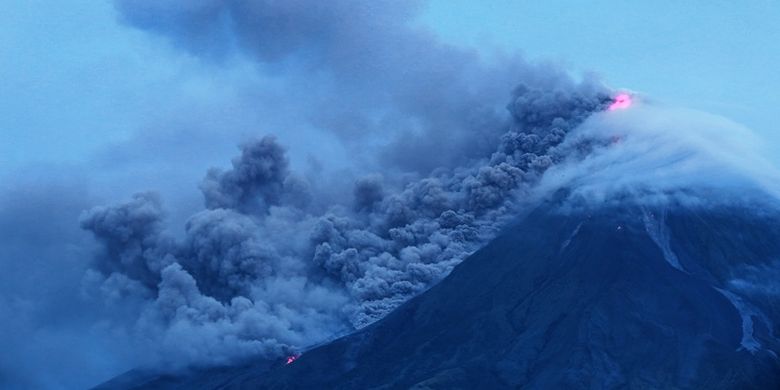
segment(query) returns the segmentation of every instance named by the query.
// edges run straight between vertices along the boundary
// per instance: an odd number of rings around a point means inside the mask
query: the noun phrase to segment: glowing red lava
[[[621,109],[628,108],[632,103],[632,99],[630,95],[625,93],[621,93],[616,96],[611,104],[609,105],[608,110],[612,111],[617,109]]]
[[[286,360],[285,364],[288,365],[292,363],[297,360],[300,355],[291,355],[287,357]]]

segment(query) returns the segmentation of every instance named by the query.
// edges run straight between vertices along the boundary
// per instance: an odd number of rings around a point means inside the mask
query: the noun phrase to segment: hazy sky
[[[209,71],[208,66],[167,47],[158,39],[120,24],[109,1],[67,0],[8,0],[0,16],[0,128],[3,140],[0,144],[0,166],[6,168],[40,162],[75,162],[92,161],[112,143],[143,138],[138,134],[155,132],[152,127],[192,127],[192,142],[208,138],[206,127],[240,128],[252,111],[239,106],[240,95],[247,92],[245,72],[237,64],[234,75]],[[774,130],[776,106],[780,105],[780,76],[776,71],[780,56],[780,3],[772,1],[631,1],[627,2],[558,0],[545,2],[498,0],[479,2],[460,0],[433,0],[420,21],[449,42],[474,46],[490,55],[494,50],[521,51],[531,58],[548,58],[565,64],[575,71],[592,71],[601,75],[609,85],[640,91],[667,103],[688,106],[727,116],[762,133],[779,150],[780,137]],[[236,140],[226,136],[224,143],[209,143],[203,159],[231,152]],[[220,160],[216,158],[202,163],[203,168]],[[206,106],[210,114],[196,115]]]
[[[667,103],[687,106],[727,116],[760,132],[774,144],[774,150],[780,149],[780,134],[776,131],[777,109],[780,104],[780,74],[776,70],[780,55],[780,2],[765,0],[732,1],[714,0],[672,1],[556,0],[551,1],[499,0],[476,2],[465,0],[434,0],[425,17],[425,22],[447,40],[510,50],[520,49],[530,57],[546,57],[565,63],[573,69],[598,73],[612,86],[635,90]]]

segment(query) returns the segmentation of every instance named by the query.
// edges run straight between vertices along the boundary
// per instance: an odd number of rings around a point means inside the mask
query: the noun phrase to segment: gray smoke
[[[81,216],[81,227],[88,230],[103,244],[105,253],[97,257],[94,263],[95,269],[106,275],[120,274],[139,283],[147,288],[154,289],[160,281],[160,271],[175,260],[167,255],[168,240],[161,234],[162,208],[160,198],[153,193],[140,193],[133,196],[132,200],[120,205],[111,207],[95,207]]]
[[[552,66],[530,64],[516,57],[490,64],[472,52],[447,45],[411,25],[416,2],[208,1],[210,2],[166,1],[117,1],[117,5],[127,23],[166,37],[173,45],[211,62],[237,55],[255,62],[261,71],[276,72],[293,87],[306,80],[305,94],[291,87],[301,111],[301,120],[339,136],[353,153],[356,175],[294,172],[283,147],[271,136],[244,143],[230,170],[211,169],[200,186],[206,208],[190,217],[180,238],[168,233],[160,200],[150,194],[139,194],[127,202],[87,211],[81,223],[102,245],[86,278],[88,290],[119,306],[122,300],[140,302],[137,321],[120,324],[155,354],[154,361],[181,365],[222,363],[249,356],[277,357],[369,324],[445,277],[454,266],[496,234],[523,201],[524,195],[548,168],[564,159],[558,148],[570,131],[609,102],[610,92],[594,80],[576,81]]]
[[[630,110],[602,112],[613,94],[595,79],[576,80],[556,66],[501,54],[487,60],[476,51],[444,43],[416,23],[415,16],[425,0],[284,0],[114,0],[121,21],[180,51],[187,67],[197,63],[198,72],[214,72],[196,94],[209,95],[210,99],[176,102],[149,115],[148,130],[103,150],[97,160],[75,166],[11,172],[0,192],[0,341],[7,353],[0,355],[0,388],[86,388],[139,364],[165,369],[231,363],[251,357],[279,358],[370,324],[445,277],[464,258],[483,245],[539,195],[569,188],[572,198],[603,205],[627,193],[653,200],[696,186],[713,189],[710,198],[722,197],[725,188],[740,196],[760,188],[780,195],[779,176],[755,155],[755,141],[738,126],[719,118],[636,104]],[[729,285],[743,294],[777,294],[772,268],[736,269]],[[230,161],[222,155],[225,145],[240,142],[234,135],[259,128]],[[105,201],[151,187],[165,191],[165,199],[151,191],[137,194],[122,202]],[[225,163],[208,171],[199,185],[188,174],[219,162]],[[148,94],[167,88],[192,88],[166,78],[161,87],[144,90]],[[741,183],[746,176],[758,180],[759,187]],[[156,101],[179,95],[163,93]]]
[[[349,299],[343,292],[324,283],[310,283],[303,258],[289,257],[262,241],[262,220],[227,209],[207,209],[192,216],[186,225],[184,237],[175,241],[158,228],[160,201],[149,194],[139,194],[128,202],[107,207],[99,207],[83,214],[82,226],[91,231],[103,246],[85,280],[86,289],[90,294],[102,296],[110,305],[124,305],[128,302],[140,302],[137,321],[117,325],[139,340],[144,349],[151,352],[146,361],[175,368],[192,364],[223,364],[237,358],[252,356],[275,357],[335,334],[343,333],[348,327],[343,308]]]
[[[273,1],[261,0],[218,1],[152,0],[117,0],[116,4],[124,21],[131,25],[164,37],[173,45],[205,60],[220,63],[236,57],[254,62],[257,68],[284,79],[283,93],[270,99],[288,101],[298,109],[296,119],[340,137],[348,147],[352,158],[384,170],[392,166],[408,171],[427,173],[441,166],[457,166],[491,153],[509,122],[504,108],[511,88],[520,82],[527,84],[526,89],[535,90],[536,97],[520,93],[536,104],[534,108],[522,108],[522,102],[513,103],[513,115],[528,123],[562,108],[547,91],[574,88],[567,75],[551,64],[532,64],[517,56],[507,56],[491,61],[481,58],[476,51],[446,44],[427,31],[414,26],[414,16],[423,5],[422,1],[358,1],[342,0],[323,2],[304,0]],[[554,104],[545,112],[535,113],[534,109],[547,103]]]
[[[200,186],[205,198],[206,207],[211,209],[222,208],[260,212],[266,211],[270,206],[278,205],[284,202],[301,205],[306,203],[308,195],[308,190],[306,182],[290,174],[288,167],[289,163],[284,150],[273,137],[265,137],[255,142],[248,142],[243,145],[241,155],[232,161],[232,169],[224,172],[216,168],[210,170]]]
[[[556,149],[567,133],[592,112],[602,108],[607,96],[600,89],[585,83],[570,90],[556,90],[545,93],[523,87],[516,90],[510,109],[515,119],[492,153],[467,166],[441,167],[423,179],[409,181],[399,189],[384,186],[382,177],[376,174],[356,179],[353,188],[353,198],[344,204],[335,204],[324,211],[283,201],[296,191],[288,191],[289,176],[285,154],[275,140],[267,137],[243,145],[230,171],[210,170],[202,186],[207,208],[189,218],[182,239],[173,239],[163,231],[160,199],[151,194],[138,194],[126,203],[93,209],[85,213],[81,224],[101,242],[104,250],[93,262],[95,290],[113,299],[129,296],[146,301],[139,320],[130,331],[153,343],[159,359],[175,364],[215,364],[246,356],[279,356],[340,333],[367,325],[445,277],[455,265],[496,234],[526,192],[557,159]],[[545,111],[530,116],[527,105],[544,104]]]

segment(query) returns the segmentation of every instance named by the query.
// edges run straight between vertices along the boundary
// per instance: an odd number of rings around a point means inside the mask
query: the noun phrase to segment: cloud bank
[[[289,171],[285,149],[271,136],[243,144],[230,170],[211,169],[201,185],[205,208],[187,220],[183,239],[175,239],[165,233],[161,203],[154,193],[139,193],[127,202],[94,208],[83,214],[81,223],[102,245],[103,251],[95,258],[88,279],[91,289],[109,299],[124,298],[142,302],[140,319],[127,330],[142,339],[153,340],[150,345],[160,359],[171,364],[216,364],[247,356],[275,357],[369,324],[444,277],[460,261],[497,233],[517,205],[517,194],[528,190],[555,161],[555,148],[563,141],[567,132],[610,101],[603,88],[589,84],[565,84],[560,89],[542,91],[522,86],[514,90],[509,108],[513,121],[493,152],[471,165],[439,168],[423,179],[406,180],[401,187],[394,187],[403,177],[386,180],[380,172],[355,179],[351,199],[321,211],[304,200],[319,197],[302,176]]]

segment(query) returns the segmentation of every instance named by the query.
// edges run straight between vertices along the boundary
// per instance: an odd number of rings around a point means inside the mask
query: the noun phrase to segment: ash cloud
[[[180,234],[167,222],[162,201],[152,193],[139,193],[127,201],[87,210],[80,221],[100,245],[82,282],[87,296],[101,299],[107,312],[123,311],[125,315],[112,317],[113,325],[144,348],[148,363],[176,367],[226,363],[252,356],[278,357],[369,324],[443,278],[458,263],[497,233],[548,169],[564,159],[559,147],[577,126],[609,103],[611,91],[594,80],[575,81],[554,65],[530,63],[516,56],[487,62],[474,51],[447,45],[413,24],[418,2],[206,1],[121,1],[115,3],[125,23],[166,38],[173,46],[218,66],[236,57],[255,63],[258,71],[276,78],[295,96],[299,120],[341,139],[354,161],[346,173],[295,171],[284,146],[271,135],[245,141],[228,169],[210,169],[200,185],[205,207],[189,218]]]
[[[194,365],[224,364],[241,358],[253,356],[277,357],[317,340],[343,332],[348,326],[342,309],[347,300],[344,293],[325,284],[309,282],[305,272],[289,272],[302,264],[302,259],[286,257],[262,241],[260,228],[255,218],[229,209],[206,209],[192,216],[186,225],[182,239],[173,239],[163,232],[149,227],[159,214],[158,200],[148,194],[139,194],[127,202],[94,209],[83,214],[82,224],[103,246],[83,282],[88,294],[106,301],[108,309],[131,302],[136,303],[136,321],[123,317],[116,326],[139,341],[147,352],[146,363],[174,369]],[[149,238],[149,232],[156,232],[155,238]]]
[[[375,169],[392,168],[426,174],[441,166],[463,165],[491,153],[511,120],[506,114],[507,97],[512,87],[522,82],[539,95],[534,97],[540,105],[547,99],[554,105],[556,99],[543,91],[576,88],[564,72],[547,63],[531,63],[517,56],[504,55],[493,61],[482,59],[477,51],[446,44],[415,24],[414,16],[425,3],[420,1],[331,1],[326,3],[302,0],[278,2],[253,0],[192,2],[183,0],[141,1],[119,0],[115,2],[123,20],[128,24],[165,38],[171,45],[206,61],[220,63],[235,57],[253,62],[259,70],[283,80],[286,95],[294,96],[298,120],[340,138],[354,159]],[[514,110],[522,117],[521,108],[519,103]],[[533,120],[533,114],[522,120]]]
[[[142,339],[156,341],[150,345],[158,360],[176,366],[191,364],[217,364],[248,356],[280,356],[350,330],[366,326],[446,276],[454,266],[498,232],[522,201],[522,196],[558,158],[555,152],[567,133],[609,100],[602,88],[586,83],[543,92],[525,87],[516,88],[509,109],[515,118],[492,152],[470,165],[437,168],[429,177],[405,181],[401,187],[387,186],[379,173],[356,179],[352,188],[353,197],[324,209],[285,201],[292,193],[287,184],[295,174],[289,170],[283,150],[273,138],[263,138],[241,145],[241,152],[228,171],[210,170],[202,186],[206,209],[193,215],[186,224],[182,239],[172,239],[161,227],[164,214],[159,199],[150,193],[138,194],[127,202],[94,208],[83,215],[82,224],[102,244],[103,250],[95,259],[90,278],[91,290],[110,298],[125,297],[142,301],[139,318],[127,331]],[[530,115],[527,105],[542,104],[544,111]]]
[[[221,208],[262,212],[273,206],[287,202],[297,204],[305,204],[307,199],[307,183],[302,179],[290,174],[288,161],[285,150],[279,145],[274,137],[267,136],[259,140],[243,144],[241,148],[241,155],[232,160],[232,169],[224,171],[215,168],[210,170],[200,186],[205,198],[206,207],[210,209]]]
[[[83,214],[81,218],[81,227],[90,231],[103,245],[105,253],[95,259],[94,268],[105,274],[121,274],[153,290],[160,281],[159,275],[162,269],[174,261],[166,256],[167,239],[161,234],[163,213],[160,199],[155,193],[137,193],[130,201],[114,207],[96,207]]]
[[[299,120],[341,139],[353,160],[346,172],[295,171],[284,146],[271,136],[245,141],[228,169],[211,168],[200,185],[205,207],[188,218],[180,235],[167,223],[161,200],[152,193],[141,193],[125,201],[84,212],[81,224],[101,245],[84,279],[84,289],[92,297],[102,297],[108,312],[121,305],[136,315],[122,316],[114,325],[144,346],[149,362],[173,367],[220,364],[252,356],[278,357],[369,324],[445,277],[455,265],[494,236],[521,206],[530,188],[566,156],[559,150],[570,132],[609,103],[611,92],[594,79],[576,80],[551,64],[530,63],[515,55],[487,62],[474,51],[447,45],[413,24],[418,2],[206,1],[116,1],[124,22],[167,39],[173,46],[218,66],[235,57],[255,63],[257,70],[280,81],[294,97]]]

